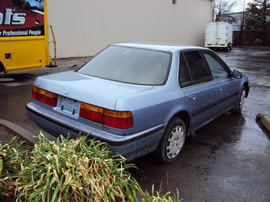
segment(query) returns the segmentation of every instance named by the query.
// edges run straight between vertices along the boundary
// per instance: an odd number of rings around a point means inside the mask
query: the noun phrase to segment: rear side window
[[[206,64],[198,51],[190,51],[188,52],[184,52],[184,55],[188,64],[192,79],[193,83],[193,84],[197,84],[209,81],[211,80],[211,76],[208,69],[207,64]]]
[[[183,54],[180,55],[179,77],[179,82],[181,87],[186,87],[192,85],[192,82],[189,70],[186,62],[184,56],[183,58]]]

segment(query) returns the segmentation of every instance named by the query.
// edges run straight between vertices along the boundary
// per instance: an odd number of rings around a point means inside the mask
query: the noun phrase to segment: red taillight
[[[112,117],[106,116],[104,116],[104,125],[105,125],[116,128],[124,129],[131,128],[133,126],[133,122],[132,118],[126,118],[124,119]]]
[[[84,103],[81,103],[80,113],[80,117],[83,118],[112,127],[117,128],[123,129],[127,129],[133,127],[133,122],[132,113],[130,112],[121,112],[110,110],[105,109],[88,104]]]
[[[80,111],[80,117],[96,122],[103,124],[103,114],[101,114],[94,112],[84,109],[81,108]]]
[[[41,89],[35,86],[33,86],[32,95],[33,99],[35,99],[43,103],[53,107],[56,107],[57,103],[57,95],[48,91]]]
[[[80,117],[93,121],[99,123],[103,124],[103,108],[98,107],[91,105],[83,103],[81,103],[80,108]]]
[[[32,98],[38,100],[39,96],[38,92],[33,89],[32,94]]]
[[[123,129],[127,129],[133,127],[133,122],[132,113],[130,112],[121,112],[110,110],[105,109],[104,112],[104,125],[110,126],[111,127]]]
[[[47,97],[45,95],[45,102],[44,103],[50,106],[55,107],[57,106],[57,98],[53,98]]]

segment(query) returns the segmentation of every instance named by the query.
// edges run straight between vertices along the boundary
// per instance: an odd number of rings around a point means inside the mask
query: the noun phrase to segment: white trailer
[[[225,22],[209,22],[211,23],[206,23],[205,36],[205,47],[212,48],[224,48],[227,50],[232,49],[233,37],[233,29],[232,24]]]

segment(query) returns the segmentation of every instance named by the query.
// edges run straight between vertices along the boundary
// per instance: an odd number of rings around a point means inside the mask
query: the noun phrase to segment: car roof
[[[126,47],[130,47],[148,49],[162,51],[168,52],[172,52],[184,50],[189,49],[199,49],[206,50],[206,48],[201,47],[197,46],[183,45],[178,44],[162,43],[144,42],[121,42],[112,44],[113,45]]]

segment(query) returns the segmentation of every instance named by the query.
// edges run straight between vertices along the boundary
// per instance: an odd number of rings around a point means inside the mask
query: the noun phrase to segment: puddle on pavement
[[[255,130],[246,129],[246,128],[242,130],[240,134],[240,138],[238,142],[236,142],[235,147],[235,149],[236,151],[244,153],[248,155],[249,154],[262,156],[267,155],[270,155],[265,152],[270,150],[270,142],[268,137],[263,133],[262,133]]]
[[[0,78],[0,83],[8,83],[16,81],[12,78]]]
[[[5,74],[0,74],[0,86],[8,86],[12,87],[14,86],[29,85],[33,83],[35,78],[35,76],[33,74],[29,73],[9,73]]]

